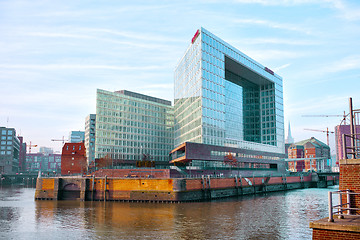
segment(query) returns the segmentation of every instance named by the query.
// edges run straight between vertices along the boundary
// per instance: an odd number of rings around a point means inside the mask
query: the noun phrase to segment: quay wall
[[[97,178],[96,176],[90,177],[70,177],[38,178],[35,195],[35,200],[63,200],[74,199],[86,201],[153,201],[160,202],[164,201],[169,202],[196,201],[208,200],[218,198],[228,197],[269,192],[281,191],[319,186],[319,180],[314,182],[314,177],[310,176],[272,177],[254,177],[246,178],[238,176],[227,178],[213,178],[209,177],[195,178],[133,178],[103,177]],[[321,186],[333,185],[336,177],[330,177],[333,179],[322,181]]]

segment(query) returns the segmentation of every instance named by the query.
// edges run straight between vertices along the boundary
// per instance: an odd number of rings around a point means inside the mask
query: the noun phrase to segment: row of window
[[[12,153],[12,151],[0,151],[0,155],[11,155]]]
[[[1,133],[3,134],[1,135],[13,135],[13,130],[5,130],[3,129]]]
[[[279,157],[269,156],[260,155],[250,154],[238,153],[226,151],[211,151],[211,155],[216,156],[226,156],[231,155],[233,157],[249,158],[256,159],[262,159],[273,160],[277,160],[281,159]]]

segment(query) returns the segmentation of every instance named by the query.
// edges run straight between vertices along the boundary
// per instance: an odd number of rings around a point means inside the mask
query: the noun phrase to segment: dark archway
[[[80,187],[76,184],[72,183],[68,183],[70,184],[65,185],[61,193],[61,200],[75,200],[80,198]]]

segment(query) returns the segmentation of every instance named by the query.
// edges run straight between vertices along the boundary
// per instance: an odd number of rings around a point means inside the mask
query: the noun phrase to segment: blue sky
[[[34,1],[1,0],[0,8],[0,126],[14,127],[28,142],[60,150],[61,142],[51,142],[52,138],[67,138],[70,130],[83,130],[86,115],[96,112],[96,88],[113,91],[125,89],[171,100],[173,99],[173,71],[180,58],[185,51],[197,29],[202,26],[260,63],[270,68],[284,78],[284,89],[285,129],[291,121],[292,134],[296,142],[314,136],[326,143],[326,133],[303,131],[304,128],[325,130],[328,126],[332,131],[342,118],[306,118],[300,116],[312,114],[341,114],[348,111],[348,98],[353,97],[355,107],[360,109],[360,1],[334,0],[294,0],[174,1]],[[334,135],[330,138],[333,146]]]

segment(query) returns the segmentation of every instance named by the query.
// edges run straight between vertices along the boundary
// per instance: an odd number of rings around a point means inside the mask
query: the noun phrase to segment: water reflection
[[[327,216],[327,193],[330,189],[308,189],[276,193],[259,196],[251,196],[206,202],[183,203],[175,204],[144,203],[102,202],[54,201],[33,201],[33,195],[31,200],[25,200],[21,197],[32,195],[35,190],[24,189],[20,190],[4,192],[0,189],[0,228],[11,233],[11,237],[43,239],[42,237],[81,239],[311,239],[311,229],[307,228],[310,221]],[[27,228],[27,234],[25,234],[19,224]]]

